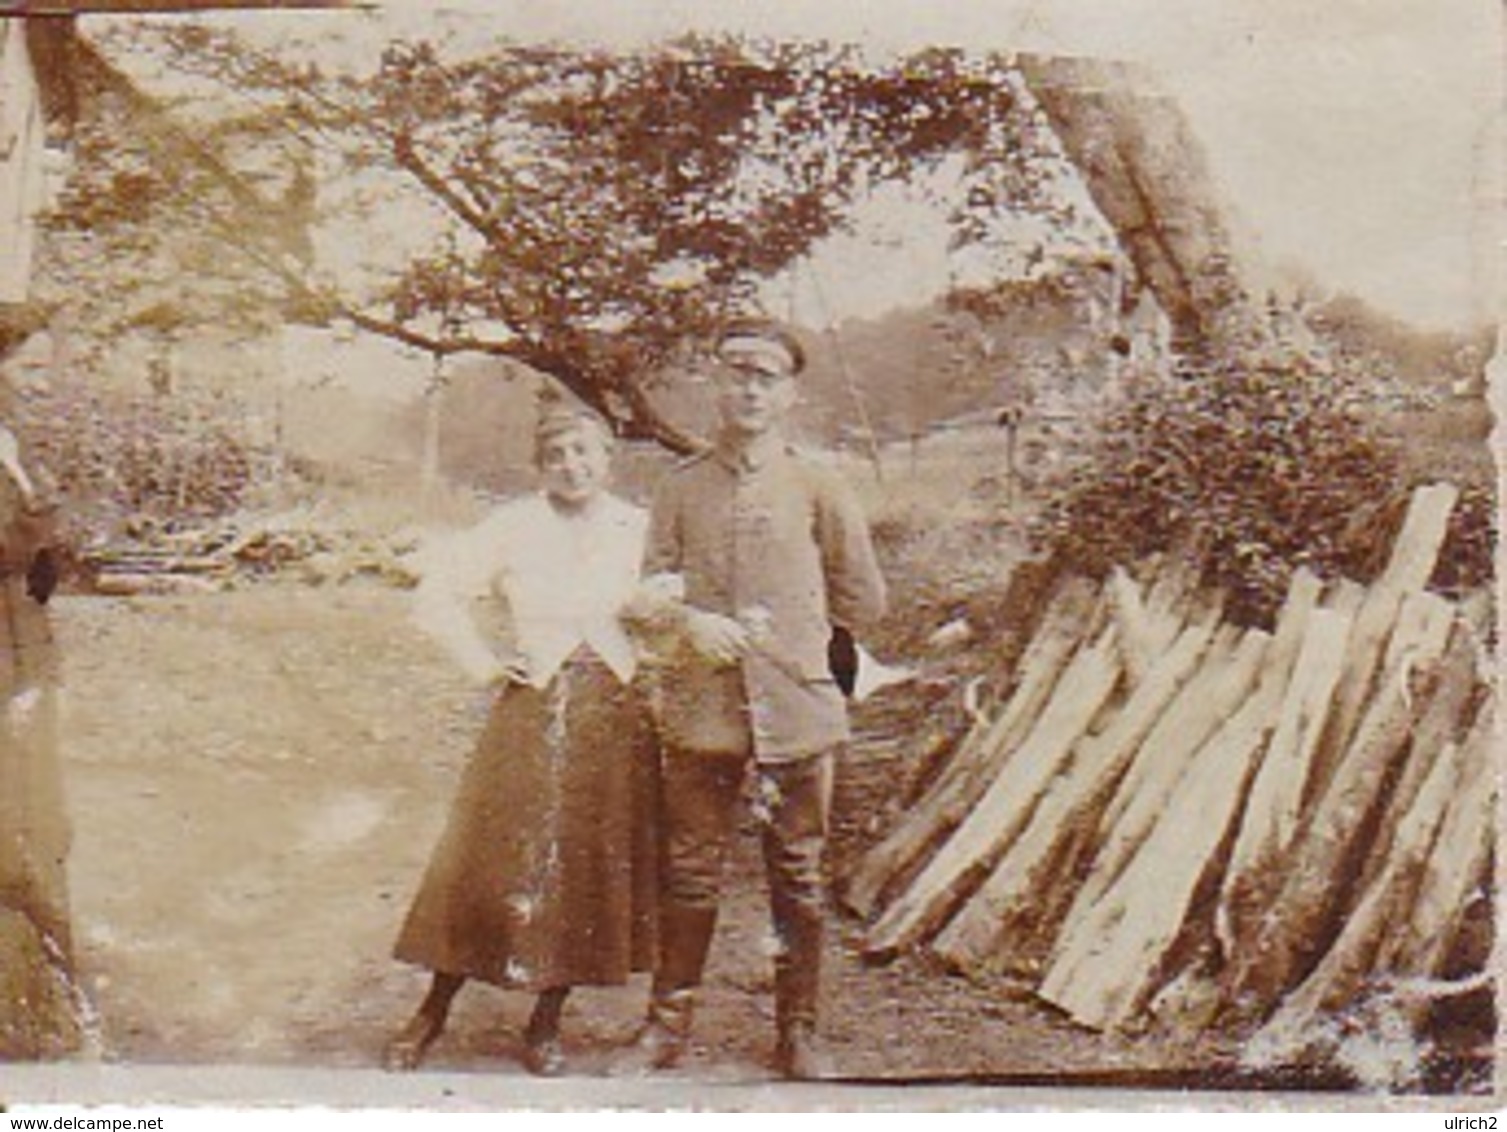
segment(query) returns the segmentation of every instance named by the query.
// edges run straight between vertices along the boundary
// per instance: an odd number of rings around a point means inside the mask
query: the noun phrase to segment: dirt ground
[[[418,1003],[427,975],[392,961],[388,951],[440,825],[483,708],[405,617],[405,594],[372,584],[321,589],[274,585],[219,595],[166,598],[59,597],[55,615],[66,664],[64,747],[74,838],[70,870],[81,979],[98,1017],[88,1056],[135,1063],[227,1063],[337,1068],[375,1066],[384,1041]],[[841,1074],[865,1078],[1095,1078],[1208,1062],[1214,1054],[1108,1039],[1080,1030],[1005,985],[980,987],[905,959],[886,967],[865,966],[854,955],[855,925],[834,918],[824,1029]],[[693,1056],[677,1074],[696,1079],[746,1081],[765,1078],[773,1033],[765,897],[751,837],[746,837],[717,939]],[[529,1003],[525,995],[469,986],[429,1063],[436,1070],[519,1075],[517,1035]],[[642,980],[622,989],[581,991],[567,1010],[565,1042],[572,1074],[600,1074],[641,1015],[646,989]]]

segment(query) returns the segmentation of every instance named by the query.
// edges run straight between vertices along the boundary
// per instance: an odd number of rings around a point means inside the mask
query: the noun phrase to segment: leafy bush
[[[260,476],[258,466],[270,462],[270,455],[245,438],[230,407],[194,397],[134,397],[69,381],[19,405],[21,427],[29,448],[55,485],[64,505],[64,534],[75,548],[104,539],[189,526],[236,510]]]
[[[1460,500],[1451,516],[1444,549],[1430,584],[1437,589],[1453,593],[1461,593],[1489,585],[1494,576],[1494,556],[1498,533],[1499,512],[1494,485],[1489,482],[1473,482],[1462,485]]]
[[[1207,584],[1227,591],[1229,616],[1248,624],[1270,624],[1296,567],[1307,566],[1323,577],[1342,575],[1368,582],[1383,565],[1412,486],[1396,446],[1367,426],[1358,407],[1359,388],[1298,358],[1267,351],[1150,381],[1105,415],[1092,460],[1040,515],[1032,534],[1063,566],[1096,574],[1155,552],[1172,552],[1191,559]],[[1488,485],[1466,485],[1435,582],[1458,590],[1477,585],[1491,576],[1492,493]]]

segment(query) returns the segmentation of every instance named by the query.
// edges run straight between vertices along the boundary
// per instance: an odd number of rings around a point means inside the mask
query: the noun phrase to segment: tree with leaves
[[[82,151],[74,189],[57,222],[97,241],[129,240],[141,255],[161,256],[169,234],[198,248],[196,234],[225,249],[207,273],[233,281],[224,297],[246,309],[263,300],[287,319],[320,325],[341,320],[442,358],[469,351],[508,357],[551,375],[634,435],[684,450],[693,444],[655,408],[655,374],[727,319],[757,304],[761,286],[850,224],[855,206],[881,184],[917,182],[949,161],[961,170],[946,206],[958,245],[987,245],[1002,219],[1036,216],[1043,231],[1092,226],[1061,188],[1075,176],[1009,57],[935,49],[877,64],[839,46],[693,37],[635,55],[505,44],[469,56],[428,43],[393,42],[372,59],[333,63],[291,43],[259,45],[206,23],[130,26],[99,43],[80,42],[86,114],[122,116],[132,127],[112,132],[115,152]],[[159,93],[135,73],[146,59],[157,65]]]

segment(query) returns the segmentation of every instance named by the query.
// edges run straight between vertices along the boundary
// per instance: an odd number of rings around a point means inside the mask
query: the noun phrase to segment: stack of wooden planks
[[[1427,591],[1457,492],[1447,484],[1417,490],[1383,573],[1368,587],[1297,572],[1272,630],[1239,628],[1222,620],[1219,602],[1173,565],[1113,575],[1100,587],[1075,579],[1060,586],[995,710],[982,712],[928,790],[846,878],[843,900],[868,921],[866,952],[879,960],[922,946],[962,973],[1005,972],[1025,979],[1038,996],[1089,1028],[1121,1030],[1151,1025],[1303,1028],[1319,1012],[1341,1009],[1365,990],[1442,976],[1470,903],[1489,891],[1494,800],[1485,600],[1454,602]]]
[[[256,578],[281,577],[321,584],[359,578],[376,579],[405,589],[416,582],[416,575],[401,559],[412,547],[412,540],[359,533],[293,513],[256,519],[239,516],[180,531],[149,531],[127,542],[91,548],[80,557],[93,592],[110,595],[216,592]]]

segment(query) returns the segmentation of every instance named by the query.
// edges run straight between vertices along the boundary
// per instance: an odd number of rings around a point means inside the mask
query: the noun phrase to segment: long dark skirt
[[[652,734],[637,689],[623,686],[595,655],[582,648],[543,691],[514,684],[500,694],[460,784],[445,831],[436,848],[393,952],[398,959],[437,971],[515,988],[622,984],[632,972],[653,968],[658,775]]]

